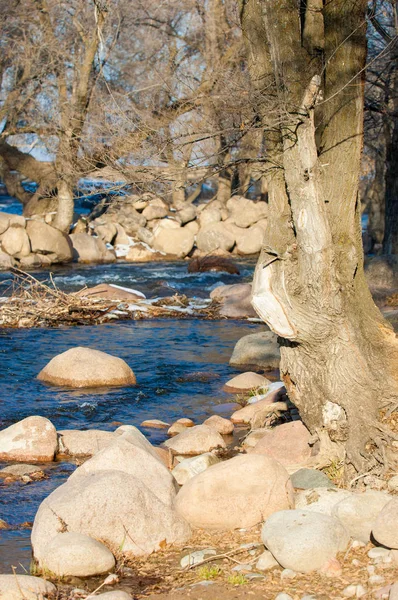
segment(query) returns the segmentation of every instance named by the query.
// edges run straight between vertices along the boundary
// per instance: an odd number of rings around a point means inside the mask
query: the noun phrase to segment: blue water
[[[96,326],[46,329],[14,330],[0,329],[0,429],[33,414],[48,417],[58,429],[68,428],[113,430],[121,424],[139,425],[144,419],[157,418],[170,422],[182,416],[192,418],[197,424],[219,410],[217,406],[234,398],[222,391],[223,383],[238,372],[229,366],[229,359],[237,339],[246,334],[264,330],[264,325],[244,321],[222,320],[168,320],[126,321]],[[54,269],[54,280],[61,289],[72,290],[105,282],[136,288],[150,297],[171,295],[177,292],[193,297],[207,297],[216,285],[251,280],[254,261],[240,261],[241,276],[219,273],[187,274],[187,262],[180,261],[175,263],[129,264],[90,266],[71,265]],[[22,522],[32,521],[42,499],[63,482],[76,465],[71,461],[51,464],[48,479],[27,484],[19,483],[6,484],[0,479],[0,517],[12,526],[11,530],[0,531],[0,572],[9,573],[11,565],[29,567],[30,557],[30,530],[19,527]],[[138,385],[124,388],[77,390],[47,386],[37,380],[37,374],[53,356],[77,345],[88,346],[124,358],[136,374]],[[166,434],[160,429],[143,431],[154,445],[163,442]],[[0,273],[0,296],[9,284],[11,277],[9,273]],[[41,271],[34,274],[42,280],[48,278],[48,273]]]

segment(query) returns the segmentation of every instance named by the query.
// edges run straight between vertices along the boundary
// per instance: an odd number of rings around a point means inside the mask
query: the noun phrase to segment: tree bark
[[[277,6],[269,0],[243,0],[241,13],[243,30],[248,44],[249,64],[253,85],[257,92],[272,85],[272,94],[278,101],[272,119],[280,124],[270,126],[269,107],[262,115],[267,141],[269,202],[270,206],[268,224],[264,245],[254,277],[252,302],[258,313],[278,335],[281,347],[281,374],[291,399],[299,409],[302,419],[319,443],[318,464],[325,465],[328,461],[341,460],[346,464],[346,476],[383,463],[382,442],[386,432],[378,419],[381,403],[398,398],[398,348],[395,334],[374,305],[364,277],[358,190],[359,168],[362,145],[363,88],[359,74],[364,65],[366,49],[365,30],[360,25],[365,16],[366,2],[347,3],[343,0],[331,0],[320,13],[323,17],[321,32],[317,29],[311,42],[311,27],[305,27],[306,14],[300,14],[299,2],[283,0]],[[320,54],[324,45],[326,54],[323,82],[319,76],[323,59]],[[315,130],[315,109],[322,126]],[[325,103],[321,99],[321,86],[325,94]]]

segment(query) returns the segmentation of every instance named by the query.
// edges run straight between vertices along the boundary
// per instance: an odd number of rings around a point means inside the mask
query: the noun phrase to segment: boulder
[[[176,499],[176,508],[179,514],[193,526],[208,530],[232,530],[238,528],[249,528],[263,521],[275,511],[294,507],[293,491],[288,474],[282,465],[272,459],[265,456],[241,455],[213,466],[186,482],[179,492]]]
[[[136,243],[128,249],[125,259],[128,262],[147,262],[155,260],[160,256],[144,244],[142,243]]]
[[[123,228],[125,233],[129,236],[134,237],[134,235],[140,227],[145,227],[147,222],[146,217],[138,212],[132,205],[125,202],[124,198],[121,203],[114,203],[101,218],[104,220],[120,224]]]
[[[182,423],[174,422],[169,428],[167,432],[168,436],[172,437],[177,435],[183,432],[187,429],[187,426]]]
[[[215,455],[209,452],[203,454],[182,460],[172,471],[172,474],[179,485],[184,485],[188,480],[209,468],[211,466],[220,462],[220,459]]]
[[[121,436],[132,444],[140,448],[153,456],[154,458],[159,459],[159,448],[155,448],[141,432],[139,429],[134,426],[128,425],[124,425],[119,427],[115,430],[115,434]]]
[[[129,245],[131,240],[130,239],[122,225],[118,224],[120,223],[115,223],[115,225],[117,232],[115,239],[113,240],[113,244],[114,246],[121,245]]]
[[[154,241],[154,236],[152,232],[148,229],[144,227],[140,227],[137,231],[136,235],[137,239],[146,244],[149,246],[152,246]]]
[[[271,515],[266,521],[262,529],[261,537],[264,544],[282,567],[303,573],[308,573],[321,568],[331,559],[336,557],[337,553],[345,550],[349,541],[349,535],[341,522],[330,516],[314,512],[299,510],[282,510]]]
[[[278,410],[287,410],[287,405],[283,402],[280,401],[284,394],[284,388],[280,388],[280,389],[270,393],[263,399],[252,404],[248,404],[242,408],[234,412],[231,417],[231,421],[236,424],[241,423],[248,424],[252,422],[253,418],[259,415],[267,415]]]
[[[31,538],[34,556],[39,562],[45,555],[48,544],[56,535],[67,527],[67,531],[81,533],[102,541],[111,551],[128,557],[134,555],[147,555],[162,548],[167,544],[185,543],[190,538],[190,528],[186,521],[180,517],[172,507],[162,503],[137,477],[121,471],[100,471],[70,480],[53,491],[41,504],[35,518]]]
[[[31,247],[29,238],[25,228],[20,227],[16,227],[10,226],[2,236],[1,241],[2,248],[4,252],[8,254],[17,258],[25,257],[29,255],[31,251]]]
[[[254,318],[258,316],[251,304],[251,284],[247,283],[243,284],[223,285],[216,288],[210,293],[210,297],[221,303],[220,314],[223,316],[231,318]]]
[[[176,489],[173,477],[156,453],[149,453],[146,448],[130,442],[128,436],[121,436],[116,439],[109,445],[105,449],[101,450],[75,470],[69,478],[69,481],[94,473],[105,471],[118,471],[132,475],[141,482],[162,502],[167,505],[171,505],[176,495]]]
[[[109,243],[112,244],[118,233],[118,231],[115,223],[107,222],[101,224],[101,219],[94,220],[95,230],[97,235],[105,244]]]
[[[188,204],[188,205],[184,207],[177,211],[176,216],[182,225],[192,222],[196,219],[196,209],[192,204]]]
[[[46,418],[39,416],[30,416],[0,431],[0,460],[7,461],[30,462],[48,462],[53,460],[58,446],[57,435],[54,425]]]
[[[249,255],[258,254],[261,250],[263,244],[264,236],[264,228],[255,225],[245,230],[243,230],[244,232],[236,238],[236,249],[238,254],[243,255]]]
[[[27,256],[21,257],[20,260],[20,264],[21,268],[26,269],[42,267],[43,263],[41,256],[43,255],[35,254],[30,254]]]
[[[271,383],[268,379],[261,375],[254,372],[245,372],[236,376],[223,385],[223,389],[225,392],[234,393],[238,393],[247,392],[261,388],[266,390]]]
[[[126,288],[113,284],[102,283],[90,288],[84,288],[75,293],[76,296],[90,298],[101,298],[113,300],[117,300],[134,303],[135,301],[145,299],[145,295],[137,290]]]
[[[59,445],[58,454],[78,457],[81,456],[91,456],[108,446],[115,440],[115,433],[113,432],[91,429],[93,430],[85,430],[81,431],[77,430],[64,430],[58,431],[58,443]]]
[[[212,252],[219,248],[228,251],[232,249],[235,243],[235,238],[228,230],[223,222],[218,222],[216,223],[211,223],[200,229],[196,237],[196,244],[199,250],[208,253]]]
[[[309,445],[311,434],[301,421],[292,421],[277,426],[271,429],[261,438],[257,444],[251,451],[253,454],[264,454],[272,457],[284,465],[305,464],[311,456],[311,449]]]
[[[15,266],[16,262],[15,261],[11,256],[4,252],[0,252],[0,270],[8,270]]]
[[[240,196],[232,196],[227,203],[227,208],[231,214],[231,218],[238,227],[247,228],[268,216],[268,204],[263,201],[256,202]]]
[[[3,212],[0,212],[0,235],[1,235],[9,228],[10,224],[10,220],[9,215]]]
[[[155,235],[159,232],[164,229],[168,230],[181,229],[181,223],[173,218],[164,218],[155,220],[148,225],[148,227],[152,226],[153,231],[153,235]]]
[[[73,253],[74,259],[81,263],[100,263],[113,262],[117,259],[112,252],[108,250],[104,242],[98,237],[93,237],[86,233],[78,233],[74,234],[70,234],[70,238],[73,246]]]
[[[159,198],[154,198],[156,199],[151,200],[148,206],[144,209],[142,214],[148,221],[156,219],[161,219],[167,216],[168,212],[168,206],[164,201]]]
[[[58,534],[49,541],[48,545],[39,562],[39,567],[44,573],[48,572],[59,577],[87,577],[99,575],[109,572],[115,567],[115,560],[113,555],[106,546],[89,536],[73,532],[65,532]]]
[[[165,442],[165,446],[170,449],[176,454],[185,455],[197,455],[205,453],[217,448],[225,448],[226,444],[221,435],[214,429],[205,425],[200,425],[191,427],[173,437]]]
[[[242,367],[254,369],[258,369],[271,370],[279,368],[280,356],[279,346],[277,342],[277,337],[271,330],[243,336],[236,344],[231,357],[230,362],[230,366]]]
[[[372,527],[372,534],[375,540],[380,544],[388,548],[398,549],[398,498],[394,497],[383,507],[374,521]]]
[[[199,230],[199,225],[197,221],[191,221],[184,225],[184,229],[186,229],[191,232],[195,237]]]
[[[222,219],[220,210],[216,208],[209,207],[204,209],[200,214],[198,219],[199,225],[201,229],[209,225],[220,222]]]
[[[229,435],[233,433],[234,429],[234,424],[228,419],[222,417],[218,415],[214,415],[205,420],[203,424],[216,430],[219,434],[224,435]]]
[[[44,598],[56,598],[56,587],[51,583],[42,578],[27,575],[1,574],[0,577],[0,597],[4,600],[41,600]]]
[[[31,248],[33,253],[48,254],[54,255],[52,262],[64,263],[72,261],[73,255],[73,248],[69,236],[57,229],[43,222],[34,220],[29,220],[26,227],[30,240]]]
[[[38,465],[34,465],[22,463],[13,464],[6,467],[0,470],[0,477],[8,477],[10,476],[16,478],[20,478],[34,474],[39,474],[43,473],[42,469]]]
[[[374,490],[370,490],[363,493],[356,493],[347,498],[342,500],[333,507],[332,511],[332,515],[340,520],[346,528],[352,538],[367,543],[370,541],[373,527],[378,515],[391,499],[390,495],[384,492]],[[398,533],[398,524],[396,526]]]
[[[59,386],[66,386],[75,388],[111,386],[123,386],[134,385],[136,381],[135,375],[125,361],[121,359],[100,351],[89,348],[80,347],[76,347],[56,356],[42,369],[38,375],[38,379],[47,383]]]
[[[175,255],[181,258],[185,257],[192,250],[194,243],[194,234],[186,228],[173,229],[172,233],[171,231],[162,228],[156,232],[154,240],[154,248],[167,254]]]
[[[242,443],[242,446],[246,449],[255,447],[259,440],[264,436],[267,431],[269,431],[268,427],[264,427],[266,428],[252,429],[247,437],[245,437]]]
[[[261,571],[265,571],[270,570],[276,567],[279,567],[279,564],[268,550],[266,550],[259,556],[257,561],[256,564],[256,569]]]
[[[352,496],[352,492],[343,489],[319,487],[321,488],[317,488],[309,489],[296,493],[295,498],[296,509],[303,509],[306,511],[312,511],[317,512],[331,516],[333,508],[336,504],[343,500]]]

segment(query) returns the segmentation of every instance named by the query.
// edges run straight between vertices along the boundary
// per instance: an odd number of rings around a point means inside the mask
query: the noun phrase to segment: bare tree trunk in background
[[[385,223],[385,195],[386,149],[386,145],[382,144],[376,151],[375,166],[375,174],[366,198],[366,209],[369,218],[368,231],[373,243],[382,244],[384,235]]]
[[[378,418],[382,403],[398,399],[398,347],[394,332],[373,303],[364,275],[358,185],[362,145],[363,89],[360,74],[366,57],[365,0],[348,3],[343,0],[332,0],[324,6],[321,0],[307,0],[305,13],[300,12],[300,3],[295,0],[282,0],[277,6],[270,0],[242,0],[241,9],[242,26],[248,46],[248,59],[253,87],[259,94],[271,87],[279,100],[272,124],[266,111],[261,115],[266,132],[267,152],[270,162],[268,173],[269,217],[264,245],[255,273],[253,287],[253,304],[259,314],[279,337],[281,348],[281,374],[291,399],[299,409],[302,419],[319,443],[318,464],[324,465],[333,460],[344,460],[347,476],[384,463],[383,443],[389,436]],[[326,100],[315,110],[321,86]],[[316,135],[313,112],[322,126]],[[323,63],[325,68],[322,82],[320,76]]]
[[[384,254],[398,254],[398,75],[397,71],[398,67],[398,53],[396,49],[394,59],[396,67],[392,75],[393,79],[392,93],[390,110],[393,116],[392,120],[390,138],[386,151],[385,199],[385,230],[383,244],[383,250]]]

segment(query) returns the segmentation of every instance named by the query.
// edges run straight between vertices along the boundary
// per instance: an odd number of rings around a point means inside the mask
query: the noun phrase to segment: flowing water
[[[13,330],[0,329],[0,429],[29,415],[38,414],[49,418],[58,429],[73,428],[79,429],[98,428],[111,431],[121,424],[139,425],[144,419],[157,418],[170,422],[182,416],[191,417],[197,424],[216,412],[222,412],[222,404],[231,401],[231,396],[221,391],[223,383],[237,372],[227,364],[235,344],[242,335],[263,330],[263,325],[246,321],[218,320],[172,320],[125,321],[96,326],[47,329]],[[70,291],[104,282],[135,288],[152,297],[172,295],[177,292],[192,297],[207,297],[216,285],[242,282],[251,280],[254,266],[253,261],[240,261],[241,276],[219,273],[187,274],[187,262],[171,263],[122,264],[94,266],[65,266],[53,270],[54,281],[62,289]],[[75,467],[74,462],[53,463],[45,468],[50,478],[30,483],[0,484],[0,518],[11,525],[11,529],[0,531],[0,572],[9,572],[13,564],[21,572],[20,563],[28,569],[30,560],[30,530],[22,527],[21,523],[33,521],[38,505],[54,488],[60,485]],[[106,389],[77,390],[45,386],[36,379],[36,375],[53,356],[77,345],[88,346],[123,358],[135,372],[138,384],[133,387]],[[165,439],[164,430],[145,430],[146,434],[155,445]],[[0,296],[10,284],[10,274],[2,273],[0,277]],[[33,274],[42,280],[48,279],[48,273],[41,271]]]

